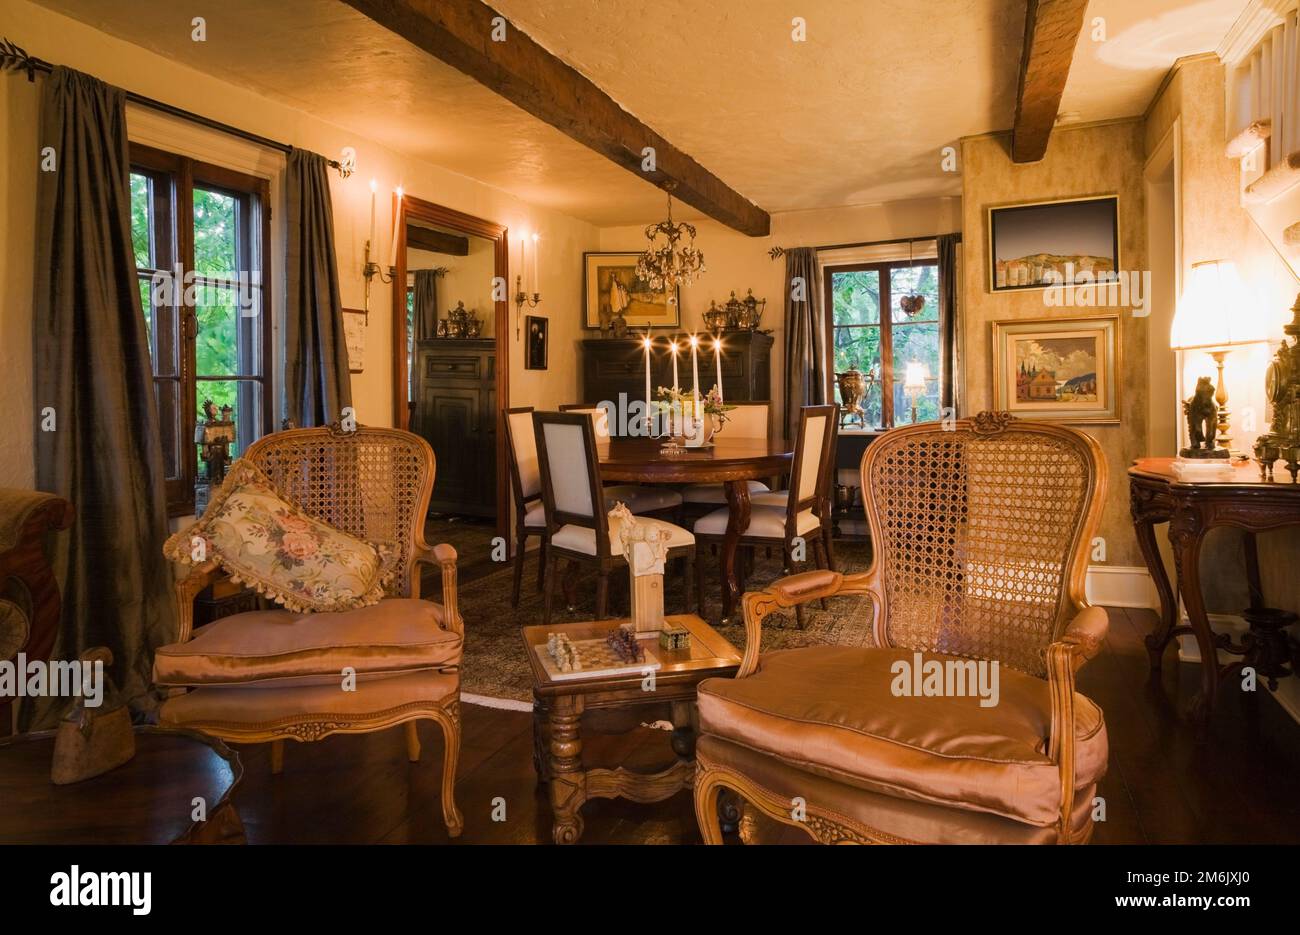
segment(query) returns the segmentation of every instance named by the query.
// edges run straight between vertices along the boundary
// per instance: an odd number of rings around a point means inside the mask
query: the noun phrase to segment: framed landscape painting
[[[992,322],[992,347],[994,358],[994,409],[1008,411],[1019,418],[1080,423],[1117,423],[1119,419],[1120,365],[1119,320],[1117,315],[1093,317],[1005,321]]]
[[[680,327],[680,302],[668,303],[668,292],[652,292],[648,283],[636,276],[636,268],[640,252],[616,253],[584,252],[584,328],[607,330],[619,309],[631,329],[650,327]]]
[[[1120,269],[1118,211],[1118,195],[1107,195],[1080,199],[992,207],[988,209],[989,292],[1021,291],[1096,282],[1099,277],[1113,277]]]

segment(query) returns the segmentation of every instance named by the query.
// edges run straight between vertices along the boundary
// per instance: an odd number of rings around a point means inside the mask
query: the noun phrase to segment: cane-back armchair
[[[1105,610],[1085,601],[1084,582],[1090,545],[1106,493],[1106,466],[1096,442],[1086,434],[1057,425],[1014,420],[1007,413],[984,413],[946,428],[931,422],[888,432],[867,448],[860,474],[875,555],[869,571],[848,575],[821,569],[791,576],[743,599],[748,643],[735,680],[710,679],[699,686],[700,732],[695,810],[706,842],[721,842],[717,803],[728,788],[745,800],[750,829],[776,822],[799,827],[820,841],[1078,843],[1091,839],[1095,786],[1107,768],[1107,736],[1101,709],[1075,690],[1075,672],[1099,651],[1108,628]],[[771,612],[835,594],[868,597],[872,637],[870,646],[820,646],[759,654],[762,620]],[[920,689],[912,671],[965,673],[967,691],[948,681],[936,692]],[[997,688],[990,694],[970,690],[978,676]]]
[[[315,741],[336,733],[365,733],[405,723],[407,754],[412,762],[419,760],[418,719],[437,721],[444,734],[442,810],[450,835],[459,835],[464,824],[453,797],[460,740],[459,675],[464,625],[457,608],[456,551],[449,545],[428,546],[422,533],[435,475],[434,455],[427,442],[410,432],[361,426],[348,433],[335,426],[289,430],[269,435],[252,444],[243,455],[267,475],[282,496],[316,519],[375,545],[392,549],[392,579],[379,603],[338,613],[297,614],[277,607],[223,617],[193,632],[194,597],[223,574],[213,561],[197,565],[178,584],[179,642],[157,650],[154,681],[169,690],[160,712],[162,724],[196,729],[236,743],[272,743],[272,772],[282,771],[284,740]],[[441,604],[421,599],[421,570],[429,564],[441,572]],[[353,671],[356,681],[344,684],[343,669]]]

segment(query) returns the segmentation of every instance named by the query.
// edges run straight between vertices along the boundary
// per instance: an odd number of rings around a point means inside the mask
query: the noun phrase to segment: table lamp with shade
[[[903,389],[911,396],[911,423],[916,424],[918,420],[917,403],[919,398],[926,391],[928,376],[927,368],[923,362],[911,361],[906,366]]]
[[[1193,424],[1196,414],[1189,410],[1188,418],[1191,447],[1180,450],[1180,456],[1195,458],[1224,458],[1230,455],[1230,422],[1224,373],[1224,360],[1233,347],[1265,341],[1268,336],[1260,315],[1256,313],[1231,261],[1211,260],[1194,264],[1171,328],[1171,347],[1175,350],[1203,350],[1213,358],[1217,367],[1217,382],[1214,388],[1214,401],[1217,407],[1216,438],[1205,438],[1203,447],[1197,444],[1198,427]],[[1195,396],[1188,404],[1195,406]]]

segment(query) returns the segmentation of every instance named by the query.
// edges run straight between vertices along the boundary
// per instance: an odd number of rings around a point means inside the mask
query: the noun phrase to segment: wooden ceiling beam
[[[454,67],[522,109],[654,185],[677,183],[672,195],[731,228],[751,236],[766,236],[770,230],[770,216],[631,114],[585,76],[555,57],[481,0],[344,0],[347,4],[433,56]],[[654,169],[643,170],[647,146],[654,151]],[[504,41],[494,41],[494,33],[499,36],[504,21]]]
[[[454,256],[469,256],[469,242],[467,237],[452,234],[408,224],[406,232],[406,247]]]
[[[1073,55],[1082,29],[1088,0],[1028,0],[1011,151],[1013,163],[1029,163],[1041,160],[1045,154],[1068,77]]]

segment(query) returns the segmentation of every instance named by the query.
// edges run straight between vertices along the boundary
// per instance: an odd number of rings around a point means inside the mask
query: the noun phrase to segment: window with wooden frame
[[[945,322],[941,321],[938,265],[932,258],[828,267],[824,268],[824,300],[830,332],[829,350],[833,372],[839,373],[855,367],[865,373],[875,366],[879,381],[871,387],[862,403],[869,427],[889,428],[911,423],[911,395],[903,389],[908,362],[924,364],[927,389],[917,397],[917,419],[922,422],[939,419],[947,382],[951,380],[947,362]],[[925,300],[920,310],[908,315],[899,302],[906,295],[922,295]]]
[[[272,427],[270,287],[265,268],[270,236],[269,181],[134,143],[130,144],[130,182],[133,243],[141,301],[149,331],[156,397],[162,438],[169,515],[185,515],[194,511],[196,484],[205,482],[195,432],[206,399],[218,409],[230,405],[237,430],[232,459]]]

